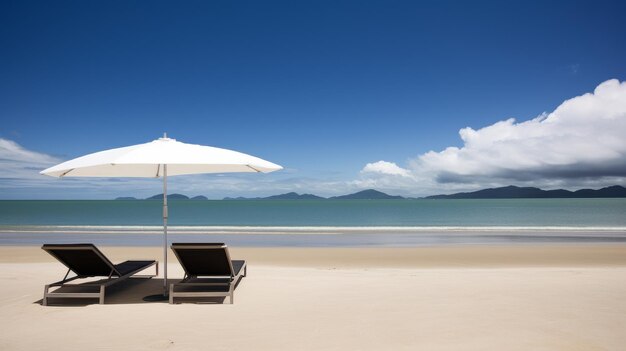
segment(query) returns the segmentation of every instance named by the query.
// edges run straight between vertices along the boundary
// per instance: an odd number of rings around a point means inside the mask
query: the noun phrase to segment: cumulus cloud
[[[410,172],[407,170],[400,167],[396,164],[392,162],[382,161],[366,164],[366,166],[362,169],[361,173],[370,173],[408,177],[410,176]]]
[[[473,186],[527,182],[538,184],[595,183],[622,181],[626,175],[626,82],[610,80],[599,85],[594,91],[565,101],[552,112],[544,113],[533,119],[521,122],[511,118],[479,129],[467,127],[458,131],[463,142],[463,147],[449,147],[441,151],[430,151],[408,162],[407,168],[395,167],[394,172],[407,174],[420,184],[441,185],[469,185]],[[371,164],[367,164],[361,172],[370,174]],[[383,160],[374,164],[392,164]],[[382,176],[385,172],[377,172]]]

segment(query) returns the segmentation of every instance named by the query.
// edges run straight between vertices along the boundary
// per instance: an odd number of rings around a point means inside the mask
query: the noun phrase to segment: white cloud
[[[567,100],[550,113],[544,113],[533,119],[519,123],[512,119],[501,121],[477,130],[467,127],[458,131],[463,142],[463,147],[449,147],[440,152],[430,151],[409,161],[407,169],[388,162],[380,161],[375,164],[392,164],[396,173],[408,173],[414,181],[412,186],[424,189],[471,188],[495,185],[528,183],[537,185],[600,184],[623,183],[626,176],[626,82],[621,83],[617,80],[609,80],[599,85],[593,92]],[[372,183],[370,168],[372,164],[367,164],[362,171],[371,177],[360,181]],[[378,172],[380,176],[375,182],[385,184],[384,172]]]
[[[11,140],[0,138],[0,178],[38,179],[42,177],[35,171],[44,169],[61,161],[54,157],[49,155],[28,150]]]
[[[396,164],[392,162],[382,161],[372,163],[368,163],[361,171],[363,173],[375,173],[387,175],[392,175],[406,177],[410,177],[410,172],[407,170],[400,167]]]

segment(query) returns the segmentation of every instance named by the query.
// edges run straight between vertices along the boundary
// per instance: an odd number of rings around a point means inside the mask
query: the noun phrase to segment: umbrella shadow
[[[155,278],[129,278],[106,289],[104,305],[111,305],[140,304],[169,304],[168,298],[159,299],[154,297],[163,296],[163,279]],[[98,299],[93,298],[49,298],[48,305],[53,306],[82,307],[90,305],[98,304]],[[208,304],[221,304],[225,302],[226,298],[222,297],[207,297],[205,298],[197,298],[183,301],[188,302]],[[180,279],[168,279],[168,284],[180,281]],[[81,284],[72,287],[74,291],[81,288]],[[43,300],[39,299],[33,303],[42,305]]]

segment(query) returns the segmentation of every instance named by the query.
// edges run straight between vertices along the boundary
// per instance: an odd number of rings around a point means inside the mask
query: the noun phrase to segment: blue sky
[[[475,131],[514,117],[518,123],[553,112],[567,100],[592,92],[604,81],[617,78],[619,91],[626,76],[626,25],[623,20],[626,4],[620,1],[506,2],[418,1],[205,2],[121,1],[99,2],[71,1],[5,1],[0,4],[0,135],[4,162],[15,162],[0,172],[0,198],[106,198],[119,195],[145,196],[158,192],[158,184],[147,180],[142,186],[110,180],[101,182],[77,180],[62,183],[35,175],[31,179],[25,171],[99,150],[151,141],[164,133],[181,141],[244,151],[283,165],[286,171],[258,177],[243,175],[185,177],[174,181],[173,189],[211,197],[261,195],[290,191],[335,195],[370,187],[404,195],[420,195],[509,184],[561,187],[600,186],[624,182],[623,168],[598,171],[613,159],[574,159],[555,153],[550,172],[537,171],[536,161],[485,174],[462,168],[425,169],[423,155],[457,146],[463,154],[467,141],[459,138],[459,129],[470,127]],[[621,105],[606,113],[618,115],[589,138],[602,138],[604,131],[621,131],[625,115]],[[622,157],[623,140],[596,152],[612,150]],[[575,177],[553,172],[555,163],[568,169]],[[506,176],[521,171],[531,174],[524,178]],[[586,122],[600,118],[590,112]],[[570,149],[560,144],[554,150]]]

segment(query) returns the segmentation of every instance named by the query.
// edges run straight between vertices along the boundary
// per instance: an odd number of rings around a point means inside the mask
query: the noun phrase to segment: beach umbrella
[[[70,160],[44,170],[39,173],[55,177],[134,177],[163,178],[163,228],[164,238],[163,242],[164,268],[164,295],[167,294],[167,226],[168,216],[167,193],[167,176],[210,173],[251,172],[260,173],[266,173],[282,169],[279,165],[270,162],[247,154],[220,148],[183,143],[170,138],[166,134],[161,138],[147,143],[106,150],[90,154]]]

